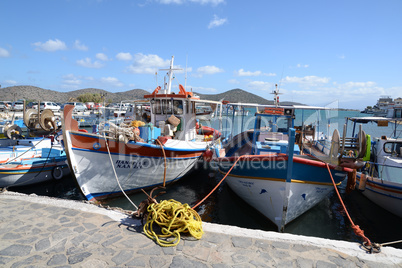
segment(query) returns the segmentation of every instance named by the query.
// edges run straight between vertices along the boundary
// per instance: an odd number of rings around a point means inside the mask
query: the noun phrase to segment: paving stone
[[[68,210],[66,210],[63,214],[67,216],[71,216],[73,217],[78,215],[79,213],[80,215],[80,212],[76,210],[70,209]]]
[[[87,238],[88,238],[88,235],[82,234],[81,234],[77,236],[72,239],[71,238],[71,243],[75,245],[76,246],[77,246],[83,241]]]
[[[45,238],[39,241],[35,244],[35,250],[37,251],[41,251],[46,249],[50,247],[50,242],[48,238]]]
[[[47,263],[48,266],[55,266],[55,265],[59,266],[67,263],[67,259],[65,255],[63,254],[59,254],[52,256],[48,262]]]
[[[121,236],[118,236],[114,237],[110,239],[109,239],[105,242],[102,243],[102,246],[106,247],[111,245],[120,240],[124,237]]]
[[[17,233],[5,233],[7,234],[3,235],[2,239],[7,240],[14,240],[18,239],[22,237],[22,235]]]
[[[60,253],[65,251],[65,245],[67,241],[67,239],[63,239],[65,240],[60,241],[55,245],[44,251],[44,252],[48,254],[55,253]]]
[[[0,250],[0,256],[25,256],[29,255],[32,249],[32,246],[27,245],[23,245],[15,244],[16,245],[12,245],[2,250]]]
[[[314,267],[314,262],[313,260],[299,257],[297,257],[296,262],[297,267],[300,268],[309,268]]]
[[[113,256],[112,260],[116,265],[121,265],[127,262],[132,258],[133,258],[134,252],[130,250],[124,250],[122,251],[114,257]]]
[[[142,248],[138,249],[136,253],[142,255],[159,255],[163,254],[163,252],[160,246],[156,244],[155,244],[148,248]]]
[[[253,244],[253,240],[251,238],[243,237],[232,237],[232,242],[234,247],[244,248],[248,248],[249,247]]]
[[[34,255],[34,256],[29,257],[21,261],[20,261],[13,263],[11,267],[13,268],[16,267],[31,267],[35,266],[36,267],[40,267],[42,265],[37,265],[37,266],[35,264],[46,263],[42,262],[46,259],[42,256],[38,255]],[[44,266],[43,264],[42,266]]]
[[[316,267],[319,268],[336,268],[337,266],[336,264],[332,263],[319,260],[319,261],[316,262]]]
[[[9,262],[14,260],[14,258],[7,257],[1,256],[0,257],[0,264],[5,264],[9,263]]]
[[[74,227],[73,231],[79,233],[81,233],[85,231],[85,228],[83,226],[79,226],[75,228]]]
[[[134,256],[132,260],[127,263],[126,262],[126,266],[131,267],[148,267],[151,266],[147,263],[149,263],[146,257],[142,256]]]
[[[290,243],[281,242],[275,241],[273,241],[272,244],[273,247],[279,249],[289,249],[290,245]]]
[[[162,267],[166,266],[168,264],[168,260],[164,258],[155,257],[151,257],[149,261],[149,263],[150,267],[154,268],[155,266],[155,268]]]
[[[92,253],[88,252],[85,252],[81,253],[74,255],[68,257],[68,263],[72,265],[75,264],[76,264],[81,262],[92,255]]]
[[[34,236],[33,237],[29,237],[24,239],[17,240],[16,242],[20,244],[31,244],[39,239],[37,238],[39,237]]]
[[[69,238],[71,236],[72,232],[69,228],[62,228],[64,229],[57,230],[52,236],[52,240],[57,241],[67,238]]]
[[[204,263],[198,261],[192,260],[180,255],[173,257],[173,259],[171,265],[168,267],[181,268],[189,268],[187,267],[196,268],[202,268],[207,267],[209,266]]]
[[[81,267],[90,268],[106,268],[111,266],[106,261],[98,259],[90,259],[83,262]]]

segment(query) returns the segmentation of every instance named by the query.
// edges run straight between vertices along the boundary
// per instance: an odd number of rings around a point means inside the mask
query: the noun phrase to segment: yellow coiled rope
[[[187,232],[195,238],[197,239],[201,239],[203,232],[201,219],[198,213],[187,204],[181,204],[180,202],[170,199],[172,200],[164,200],[157,204],[153,203],[147,207],[148,214],[147,221],[143,228],[146,235],[157,242],[161,246],[165,247],[176,246],[180,241],[180,232]],[[158,225],[162,234],[157,234],[153,229],[154,222]],[[159,238],[168,238],[174,236],[173,240]]]

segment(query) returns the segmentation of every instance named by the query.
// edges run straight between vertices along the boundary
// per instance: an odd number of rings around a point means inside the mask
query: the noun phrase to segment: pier
[[[121,212],[107,209],[86,202],[52,198],[4,191],[0,195],[0,266],[5,267],[35,266],[92,267],[205,267],[402,267],[402,250],[391,247],[382,247],[381,253],[369,254],[356,243],[273,232],[269,232],[208,223],[203,223],[204,236],[199,240],[184,236],[176,247],[161,247],[143,233],[141,221],[133,218]]]

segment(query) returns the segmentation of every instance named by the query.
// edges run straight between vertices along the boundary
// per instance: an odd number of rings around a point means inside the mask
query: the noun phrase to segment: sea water
[[[294,234],[356,242],[362,242],[362,239],[354,234],[347,216],[336,194],[333,192],[317,205],[296,219],[285,227],[285,232]],[[203,221],[252,229],[256,229],[268,231],[277,231],[277,227],[258,212],[247,204],[230,189],[224,180],[221,185],[196,209]],[[365,234],[372,242],[383,243],[402,239],[402,220],[373,203],[356,190],[349,194],[345,193],[346,179],[338,188],[348,211],[354,223],[364,230]],[[221,174],[203,169],[201,165],[177,182],[165,188],[166,193],[159,196],[157,200],[166,200],[173,199],[193,206],[210,193],[223,177]],[[338,129],[341,136],[346,117],[365,116],[356,111],[327,110],[323,111],[296,111],[296,120],[295,125],[301,125],[302,119],[305,125],[319,121],[318,131],[323,132],[324,135],[332,135],[334,128]],[[84,200],[84,198],[73,182],[72,176],[59,181],[54,181],[46,184],[16,189],[17,191],[70,199],[79,199]],[[217,128],[222,125],[222,132],[228,132],[234,130],[234,134],[253,127],[253,117],[255,110],[250,110],[249,116],[243,118],[239,116],[232,118],[223,118],[222,124],[216,119],[201,123]],[[374,123],[363,124],[363,129],[369,134],[375,137],[379,137],[383,135],[392,136],[393,130],[392,123],[387,127],[378,128]],[[136,210],[125,197],[119,197],[104,202],[105,205],[122,208],[128,210]],[[146,199],[146,195],[142,192],[128,196],[138,207],[140,202]],[[349,122],[348,135],[351,135],[352,128]],[[402,248],[402,244],[394,244],[393,247]],[[401,136],[401,131],[396,133]]]

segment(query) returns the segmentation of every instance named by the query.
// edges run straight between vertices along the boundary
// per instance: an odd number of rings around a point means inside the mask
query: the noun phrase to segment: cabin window
[[[163,114],[172,114],[172,101],[170,100],[165,100],[167,99],[163,100],[162,101],[162,106]]]
[[[153,104],[153,113],[156,114],[161,114],[162,109],[161,108],[161,101],[159,100],[155,100],[155,102]]]
[[[174,100],[173,102],[173,106],[174,114],[183,114],[183,101],[181,100]]]
[[[402,147],[402,143],[386,142],[384,145],[384,152],[391,154],[395,154],[400,155],[402,153],[401,149]]]

